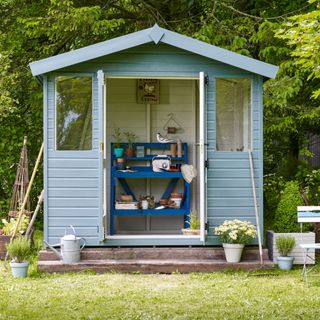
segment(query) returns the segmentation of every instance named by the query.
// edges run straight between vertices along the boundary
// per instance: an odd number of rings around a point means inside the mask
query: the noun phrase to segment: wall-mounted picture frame
[[[137,82],[137,103],[140,104],[158,104],[159,102],[159,87],[160,83],[159,79],[138,79]]]

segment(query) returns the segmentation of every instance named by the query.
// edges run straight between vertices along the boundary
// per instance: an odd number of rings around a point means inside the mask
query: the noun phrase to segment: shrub
[[[281,199],[278,205],[275,213],[275,217],[273,227],[274,232],[300,232],[300,226],[297,221],[297,207],[305,204],[300,194],[298,181],[288,181],[282,194]],[[304,230],[309,230],[310,226],[304,223]]]
[[[23,262],[28,259],[31,255],[31,247],[30,240],[28,240],[21,236],[18,236],[18,237],[14,239],[8,244],[7,245],[7,249],[9,257],[16,262],[19,263]]]
[[[274,222],[274,218],[277,207],[281,199],[281,196],[285,187],[285,181],[283,177],[276,174],[269,174],[264,176],[264,221],[265,229],[272,229],[273,224]]]
[[[276,246],[280,254],[280,256],[286,257],[293,249],[295,245],[295,238],[291,236],[281,236],[276,239]]]

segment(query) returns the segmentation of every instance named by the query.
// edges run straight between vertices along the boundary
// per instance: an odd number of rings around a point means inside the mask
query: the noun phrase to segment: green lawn
[[[289,273],[268,271],[274,275],[268,276],[258,276],[248,273],[231,273],[197,274],[182,275],[178,274],[167,275],[111,274],[96,275],[91,273],[59,275],[38,274],[32,269],[30,278],[25,279],[13,279],[9,271],[5,271],[1,262],[0,273],[0,319],[156,319],[320,319],[320,286],[314,284],[308,285],[303,282],[300,275],[300,270],[295,270]]]

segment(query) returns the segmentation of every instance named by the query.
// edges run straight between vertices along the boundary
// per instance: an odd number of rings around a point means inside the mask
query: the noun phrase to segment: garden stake
[[[17,233],[18,230],[21,222],[25,207],[27,203],[28,199],[31,189],[37,170],[41,159],[44,147],[44,143],[42,143],[33,171],[27,190],[21,207],[18,217],[17,223],[13,233],[10,240],[11,243]],[[8,258],[8,252],[4,260],[4,264],[6,267],[7,256]]]
[[[31,234],[31,231],[33,227],[35,220],[39,211],[41,207],[41,205],[43,201],[44,194],[44,190],[43,189],[38,199],[38,202],[35,210],[33,214],[27,229],[25,235],[26,238],[29,239]]]
[[[250,167],[251,180],[252,184],[253,197],[255,210],[255,214],[257,227],[257,233],[259,248],[260,258],[260,262],[262,266],[263,264],[263,256],[262,247],[261,236],[259,219],[258,204],[257,206],[256,190],[254,176],[253,161],[252,157],[252,153],[250,149],[248,151]]]

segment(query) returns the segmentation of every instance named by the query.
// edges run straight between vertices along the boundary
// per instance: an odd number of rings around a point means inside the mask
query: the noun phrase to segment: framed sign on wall
[[[159,79],[138,79],[137,82],[137,103],[142,104],[155,104],[159,103],[159,86],[160,82]]]

